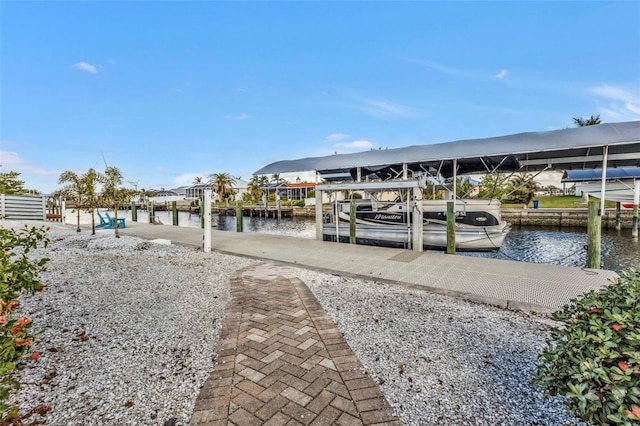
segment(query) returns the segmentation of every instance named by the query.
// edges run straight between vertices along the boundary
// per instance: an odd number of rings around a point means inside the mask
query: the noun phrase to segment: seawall
[[[554,208],[532,209],[506,209],[502,208],[502,218],[513,225],[518,226],[549,226],[562,228],[563,227],[586,227],[588,220],[588,212],[587,208]],[[602,228],[615,228],[616,216],[616,209],[605,209],[602,221]],[[632,227],[633,210],[622,210],[620,216],[621,224],[621,228],[628,229]]]

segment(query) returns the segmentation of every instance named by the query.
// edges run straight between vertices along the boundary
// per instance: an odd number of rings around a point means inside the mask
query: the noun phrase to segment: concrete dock
[[[230,254],[244,256],[342,275],[385,282],[507,308],[547,314],[556,311],[571,300],[586,292],[609,284],[618,274],[610,271],[450,255],[436,252],[416,252],[392,248],[345,244],[273,235],[212,230],[212,250]],[[130,235],[148,239],[166,239],[173,243],[202,247],[204,231],[198,228],[143,224],[129,221],[126,228],[120,230],[121,235]]]

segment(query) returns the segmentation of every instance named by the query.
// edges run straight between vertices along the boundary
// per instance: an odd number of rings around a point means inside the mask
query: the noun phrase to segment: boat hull
[[[510,225],[504,221],[497,225],[484,227],[470,226],[455,226],[455,248],[460,251],[498,251],[510,229]],[[372,225],[358,224],[356,228],[356,243],[401,247],[409,247],[411,239],[412,229],[406,226],[398,225]],[[446,224],[426,223],[423,228],[423,245],[425,249],[445,249],[447,245],[447,231]],[[350,226],[342,223],[336,228],[334,223],[323,226],[323,235],[325,240],[335,241],[337,232],[341,241],[349,241],[350,233]]]
[[[500,219],[500,201],[489,199],[473,199],[471,200],[459,200],[456,210],[455,231],[455,248],[461,251],[495,251],[499,250],[511,226]],[[411,224],[413,215],[406,204],[396,203],[375,203],[363,200],[356,203],[356,243],[404,247],[410,247],[413,241]],[[423,201],[423,246],[428,249],[443,249],[447,247],[446,201],[440,200]],[[334,221],[335,215],[328,215],[323,226],[323,239],[335,241],[337,236],[340,241],[350,241],[350,205],[345,203],[337,206],[338,227]]]

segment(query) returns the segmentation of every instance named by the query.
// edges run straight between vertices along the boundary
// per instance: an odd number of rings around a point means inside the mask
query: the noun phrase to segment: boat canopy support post
[[[418,187],[413,187],[413,251],[422,252],[424,243],[423,228],[423,206],[422,202],[423,198],[422,190]]]
[[[638,237],[638,227],[640,196],[640,180],[635,180],[634,191],[633,213],[632,226],[632,236],[636,238]]]
[[[352,200],[350,203],[350,229],[349,240],[350,244],[356,244],[356,203]]]
[[[595,200],[591,200],[588,205],[588,226],[587,232],[588,236],[587,255],[587,268],[596,269],[600,269],[601,261],[601,218],[599,210],[599,203]]]
[[[601,190],[600,209],[598,213],[599,216],[603,216],[605,212],[605,196],[607,172],[608,152],[608,146],[603,146],[603,160],[602,169],[601,186]]]
[[[455,236],[456,209],[457,187],[457,159],[453,159],[453,188],[452,201],[447,203],[447,254],[455,254]]]
[[[315,209],[316,231],[316,240],[321,241],[323,240],[323,208],[322,204],[323,196],[323,191],[316,187],[315,196]]]
[[[211,251],[211,239],[212,235],[211,216],[211,203],[212,189],[204,189],[204,201],[201,207],[200,212],[204,220],[204,235],[203,239],[204,241],[203,246],[204,244],[203,250],[207,253]]]

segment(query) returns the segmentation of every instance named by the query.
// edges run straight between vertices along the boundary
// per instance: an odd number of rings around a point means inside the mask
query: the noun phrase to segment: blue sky
[[[63,170],[81,173],[92,167],[104,171],[105,163],[121,168],[125,182],[136,182],[139,188],[171,188],[192,183],[194,177],[224,171],[248,181],[254,171],[273,161],[381,148],[389,148],[572,127],[572,117],[599,114],[604,122],[640,120],[640,2],[247,2],[87,1],[0,1],[0,171],[19,171],[26,187],[48,192],[58,189],[57,178]]]

